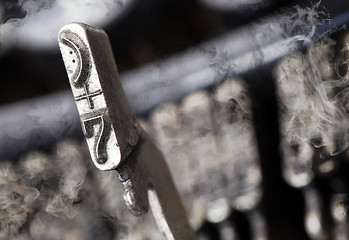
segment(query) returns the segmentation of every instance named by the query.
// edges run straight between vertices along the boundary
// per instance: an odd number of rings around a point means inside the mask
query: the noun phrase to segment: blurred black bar
[[[250,44],[246,44],[248,37],[252,37],[261,25],[251,24],[216,40],[200,46],[195,51],[190,50],[183,54],[121,75],[121,79],[133,113],[138,116],[144,116],[157,105],[165,102],[178,101],[185,95],[191,92],[211,87],[228,77],[243,74],[256,68],[274,61],[309,44],[308,42],[291,41],[290,39],[279,40],[275,42],[255,42],[251,39]],[[16,160],[22,154],[31,149],[47,149],[57,142],[67,138],[75,138],[81,136],[81,130],[79,124],[79,120],[74,100],[69,90],[45,96],[0,107],[0,159]],[[325,22],[317,27],[312,39],[314,41],[337,30],[349,21],[349,11]],[[225,62],[213,62],[207,55],[211,48],[220,51],[221,45],[228,49],[225,53],[227,58]],[[224,66],[228,65],[231,70],[225,71]],[[284,51],[274,51],[279,48]],[[275,21],[271,17],[269,21]]]

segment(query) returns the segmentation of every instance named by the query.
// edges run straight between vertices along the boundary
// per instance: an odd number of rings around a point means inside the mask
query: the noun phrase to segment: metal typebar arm
[[[108,37],[103,30],[78,23],[74,23],[64,26],[59,33],[59,44],[79,114],[83,131],[86,138],[92,160],[96,167],[102,170],[116,170],[123,185],[125,202],[132,213],[138,215],[147,213],[150,206],[160,229],[168,239],[180,240],[185,239],[196,239],[194,231],[190,227],[186,214],[168,168],[162,154],[138,124],[131,112],[119,78]]]

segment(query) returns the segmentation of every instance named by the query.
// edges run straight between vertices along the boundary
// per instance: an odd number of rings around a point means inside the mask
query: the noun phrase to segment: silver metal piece
[[[333,239],[338,240],[344,240],[349,239],[349,214],[348,216],[349,208],[349,195],[346,193],[337,193],[332,196],[331,203],[331,214],[334,221],[334,226],[332,230]]]
[[[124,190],[124,199],[130,211],[135,215],[141,215],[147,213],[150,206],[158,226],[167,238],[176,240],[189,239],[196,239],[194,232],[191,228],[168,168],[162,154],[155,145],[137,123],[131,112],[119,79],[110,44],[106,33],[102,30],[78,23],[63,26],[59,34],[59,43],[80,117],[82,126],[88,145],[92,159],[97,168],[104,170],[116,169]]]
[[[75,100],[79,113],[84,134],[86,138],[92,159],[96,167],[102,170],[111,170],[116,168],[122,161],[126,159],[138,141],[139,135],[136,122],[128,106],[127,100],[118,77],[118,73],[108,38],[104,31],[99,29],[90,27],[86,25],[74,23],[65,26],[60,30],[59,37],[59,44],[66,68]]]
[[[329,220],[324,213],[324,204],[318,191],[314,186],[310,184],[303,189],[304,196],[305,202],[305,211],[304,222],[306,231],[310,239],[319,240],[323,240],[330,239],[331,235],[329,229]]]
[[[124,189],[124,198],[127,205],[131,212],[136,215],[140,215],[147,212],[150,206],[158,226],[161,231],[163,232],[167,239],[173,239],[177,240],[186,239],[196,239],[194,231],[192,230],[188,221],[187,216],[176,189],[167,165],[161,153],[151,140],[149,136],[143,131],[138,144],[129,157],[117,170]]]

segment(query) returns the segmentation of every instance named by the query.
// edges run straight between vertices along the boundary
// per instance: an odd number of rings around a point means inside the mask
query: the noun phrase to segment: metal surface
[[[62,28],[59,34],[59,44],[66,67],[72,90],[79,113],[84,134],[87,140],[92,159],[97,168],[101,170],[108,170],[115,169],[122,160],[126,159],[138,141],[138,132],[136,122],[128,106],[127,100],[122,88],[121,83],[118,79],[118,75],[108,38],[105,32],[99,29],[80,24],[69,24]]]
[[[124,189],[124,198],[127,206],[134,215],[141,215],[147,213],[150,205],[157,223],[160,229],[168,239],[195,239],[195,235],[188,222],[185,212],[165,161],[161,153],[137,124],[130,110],[120,82],[108,38],[104,31],[83,24],[73,23],[62,28],[59,34],[59,43],[60,47],[79,113],[84,134],[86,138],[92,159],[97,168],[104,170],[116,169]]]
[[[147,113],[161,103],[180,100],[183,96],[197,90],[210,87],[226,78],[228,74],[233,75],[239,75],[256,68],[271,61],[290,53],[290,49],[295,50],[301,48],[297,41],[292,41],[294,49],[289,45],[291,38],[274,44],[260,43],[260,47],[253,43],[253,35],[262,25],[249,25],[242,29],[232,31],[228,35],[202,45],[197,49],[222,49],[227,55],[226,62],[215,62],[215,66],[229,67],[229,72],[222,72],[210,64],[210,60],[205,52],[191,49],[184,53],[156,63],[125,73],[121,75],[122,83],[133,113],[138,116]],[[78,130],[78,116],[71,95],[68,91],[63,93],[53,94],[24,102],[15,103],[7,106],[0,106],[0,158],[14,160],[26,151],[40,147],[48,147],[62,139],[76,137]],[[314,35],[315,40],[324,35],[329,34],[339,29],[349,21],[349,12],[335,17],[316,27]],[[269,55],[272,46],[279,47],[279,51],[274,51]],[[256,56],[265,56],[262,62],[257,60]],[[264,25],[270,24],[274,19],[268,19]],[[247,39],[252,39],[250,44],[246,44]],[[52,111],[54,108],[54,114],[43,114]],[[20,131],[21,136],[17,136]],[[35,141],[30,140],[35,137]],[[21,131],[16,130],[20,127]],[[53,128],[55,132],[52,134]]]
[[[195,235],[189,224],[184,208],[180,200],[167,165],[163,158],[162,154],[143,131],[139,143],[133,151],[130,156],[117,170],[124,189],[124,198],[128,207],[133,214],[137,215],[147,213],[149,204],[159,228],[164,234],[167,239],[196,239]]]

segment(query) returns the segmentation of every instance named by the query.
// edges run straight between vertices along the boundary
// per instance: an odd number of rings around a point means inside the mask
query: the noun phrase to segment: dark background
[[[263,17],[275,14],[290,8],[295,5],[306,6],[314,5],[313,1],[267,0],[260,4],[256,4],[239,9],[220,11],[194,0],[152,0],[142,1],[138,0],[132,9],[121,19],[108,25],[105,29],[110,38],[118,67],[120,72],[136,68],[148,63],[163,59],[213,38],[256,21]],[[54,50],[32,50],[22,46],[7,51],[0,56],[0,71],[1,77],[0,104],[3,104],[34,97],[64,89],[69,89],[64,67],[58,48]],[[337,0],[323,0],[318,10],[324,10],[332,16],[337,15],[349,9],[349,1]],[[19,7],[13,7],[14,0],[4,0],[5,6],[12,6],[6,9],[8,18],[20,18],[26,15]]]
[[[133,69],[138,68],[148,63],[162,60],[187,49],[258,20],[264,17],[272,15],[298,4],[304,7],[313,5],[313,1],[268,0],[258,7],[221,11],[207,6],[198,1],[190,0],[138,0],[134,8],[121,19],[108,25],[105,29],[110,38],[118,67],[121,73]],[[249,72],[243,76],[250,88],[250,92],[253,99],[254,119],[262,164],[264,195],[260,208],[267,220],[268,225],[269,239],[275,240],[284,239],[307,239],[303,223],[304,219],[304,197],[301,191],[290,187],[283,181],[281,173],[281,158],[278,149],[279,142],[278,113],[275,97],[275,87],[271,71],[274,66],[266,66]],[[32,50],[23,46],[5,52],[0,57],[0,105],[11,103],[59,91],[65,89],[70,89],[65,70],[59,51]],[[346,170],[349,166],[343,165],[341,170],[337,171],[337,175],[324,178],[318,177],[313,184],[320,190],[325,206],[329,206],[329,196],[336,192],[349,192],[346,186],[348,182]],[[337,0],[322,0],[319,9],[327,12],[331,17],[349,10],[349,1]],[[241,239],[247,239],[251,238],[244,214],[235,212],[230,219],[236,224]],[[207,223],[199,230],[208,234],[212,239],[216,239],[217,226]],[[18,17],[23,17],[24,13],[18,9],[11,8],[7,16]],[[333,188],[333,181],[342,182],[344,187],[340,189]],[[323,212],[325,216],[329,216],[329,207],[324,207]],[[328,226],[331,227],[333,223],[329,220]]]

